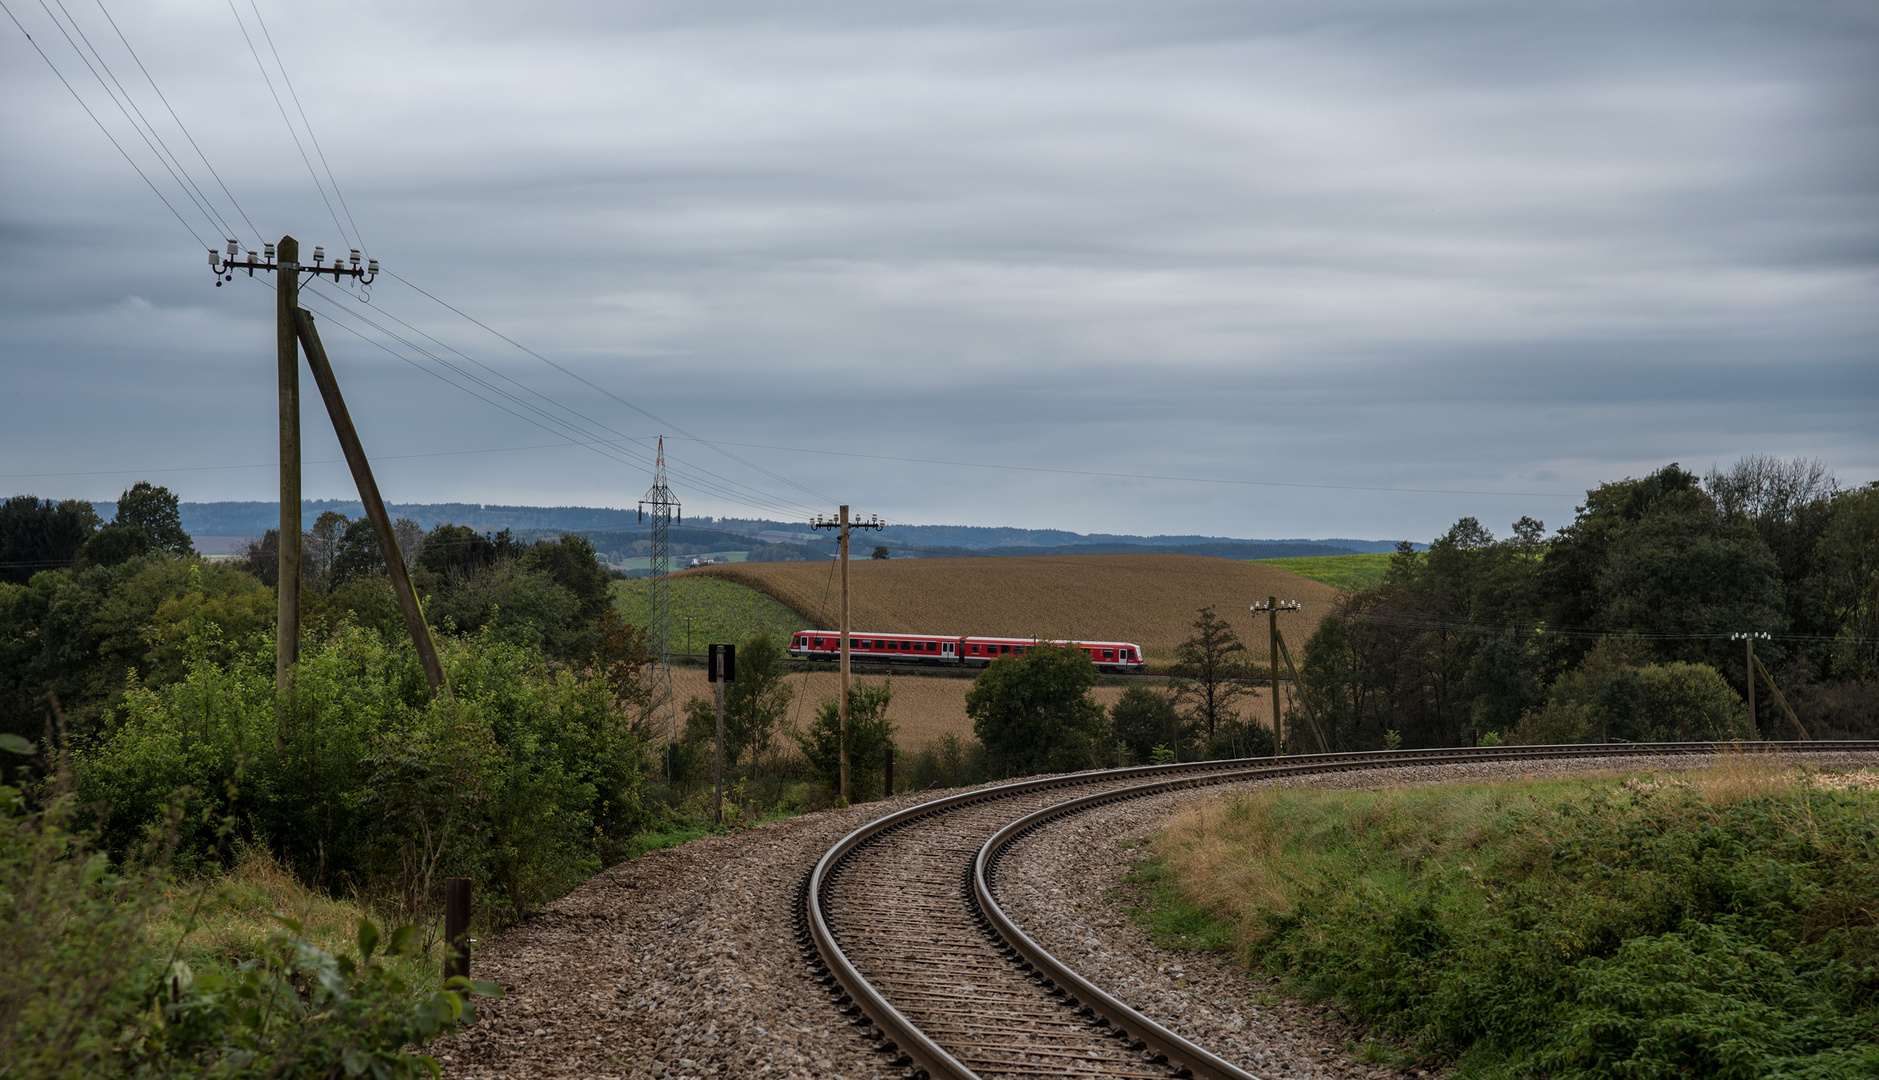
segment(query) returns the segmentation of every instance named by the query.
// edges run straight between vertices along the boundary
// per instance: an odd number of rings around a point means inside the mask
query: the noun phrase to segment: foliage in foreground
[[[211,859],[211,821],[232,813],[242,838],[270,847],[302,880],[336,893],[358,890],[387,899],[401,919],[428,924],[446,875],[474,877],[484,919],[499,927],[623,856],[631,836],[646,822],[641,793],[648,761],[644,741],[618,707],[612,683],[548,667],[534,648],[501,640],[494,630],[438,643],[456,697],[432,698],[408,641],[387,641],[371,630],[343,622],[330,638],[305,643],[294,694],[276,702],[271,641],[250,649],[224,650],[213,623],[197,620],[180,680],[156,687],[133,684],[98,744],[76,755],[75,779],[86,804],[110,807],[105,836],[113,852],[130,851],[165,820],[166,809],[181,791],[185,810],[179,839],[184,859]]]
[[[1274,790],[1220,801],[1185,814],[1160,842],[1158,926],[1179,944],[1232,947],[1251,966],[1285,976],[1297,992],[1336,1001],[1345,1012],[1436,1057],[1459,1057],[1463,1077],[1879,1077],[1879,826],[1879,791],[1827,777],[1780,775],[1737,764],[1682,780],[1584,781],[1388,790],[1365,793]]]
[[[454,979],[439,991],[424,992],[410,982],[411,964],[394,961],[417,951],[416,931],[407,925],[393,932],[381,952],[378,926],[365,919],[357,924],[357,955],[330,953],[307,939],[300,924],[289,919],[257,949],[234,965],[213,965],[197,972],[184,957],[185,936],[163,951],[148,938],[170,884],[163,868],[166,843],[116,865],[75,826],[74,796],[58,781],[43,809],[31,809],[19,788],[0,785],[0,1002],[0,1077],[328,1077],[369,1075],[385,1079],[437,1075],[435,1061],[406,1049],[475,1019],[469,996],[500,993],[492,984]],[[26,747],[9,735],[4,748],[15,752]]]

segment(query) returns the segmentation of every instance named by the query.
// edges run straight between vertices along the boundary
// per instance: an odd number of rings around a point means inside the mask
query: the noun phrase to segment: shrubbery
[[[432,697],[410,645],[347,623],[304,647],[294,693],[276,706],[271,642],[221,662],[219,632],[201,619],[181,680],[158,686],[134,685],[97,746],[79,753],[74,767],[84,799],[112,807],[105,836],[116,851],[134,846],[178,791],[187,791],[180,850],[187,856],[207,855],[210,823],[223,812],[224,791],[235,791],[233,812],[249,837],[270,847],[304,879],[334,891],[355,888],[402,900],[407,917],[423,921],[444,875],[471,875],[494,923],[507,922],[620,857],[632,835],[645,822],[641,787],[649,762],[645,742],[616,707],[607,682],[549,669],[535,650],[501,640],[496,630],[438,642],[455,700]]]
[[[1686,781],[1587,781],[1375,792],[1273,791],[1233,799],[1183,818],[1163,841],[1163,926],[1209,926],[1255,967],[1282,974],[1297,988],[1435,1057],[1460,1056],[1462,1076],[1823,1077],[1879,1074],[1879,933],[1870,906],[1879,889],[1879,793],[1736,766]],[[1186,903],[1205,916],[1181,922]]]
[[[0,1077],[322,1077],[366,1075],[390,1078],[435,1075],[436,1063],[407,1049],[475,1018],[468,996],[498,994],[495,986],[457,978],[440,990],[421,990],[406,979],[404,965],[381,962],[378,928],[367,920],[358,925],[358,957],[328,954],[302,936],[302,927],[289,920],[245,963],[196,971],[182,957],[182,940],[167,950],[152,948],[151,925],[164,894],[174,834],[159,825],[149,845],[115,862],[96,849],[76,823],[76,797],[56,778],[35,810],[17,787],[0,785],[0,994]],[[409,925],[391,933],[384,956],[416,952],[419,934]],[[23,741],[8,735],[0,748],[17,752]],[[181,815],[167,812],[163,820],[173,826]]]

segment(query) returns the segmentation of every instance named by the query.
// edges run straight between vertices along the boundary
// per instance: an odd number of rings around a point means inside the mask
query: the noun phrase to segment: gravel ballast
[[[811,981],[794,941],[793,908],[801,875],[841,836],[886,813],[936,797],[925,793],[753,827],[735,835],[708,837],[611,868],[476,949],[473,974],[504,986],[505,998],[481,1003],[481,1022],[429,1047],[451,1077],[899,1077]],[[1267,982],[1249,977],[1221,957],[1160,950],[1121,912],[1131,844],[1155,833],[1180,801],[1212,797],[1223,789],[1205,789],[1099,808],[1031,833],[1001,864],[999,889],[1012,918],[1045,947],[1133,1006],[1264,1078],[1401,1076],[1354,1060],[1341,1049],[1356,1032],[1308,1006],[1278,1000]],[[1344,787],[1678,767],[1678,761],[1653,760],[1447,765],[1266,781]]]

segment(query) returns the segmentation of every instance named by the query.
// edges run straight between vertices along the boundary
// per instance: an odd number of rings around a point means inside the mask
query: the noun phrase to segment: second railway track
[[[938,1080],[1049,1075],[1157,1078],[1194,1076],[1252,1080],[1252,1074],[1181,1037],[1117,999],[1049,954],[1008,917],[997,902],[996,878],[1000,857],[1022,835],[1056,819],[1119,800],[1187,788],[1292,776],[1406,766],[1716,753],[1712,744],[1634,744],[1406,751],[1199,763],[1086,773],[1011,783],[955,795],[890,814],[855,830],[826,852],[804,878],[798,914],[798,941],[837,1006],[897,1067]],[[1798,752],[1879,752],[1879,742],[1753,744]]]

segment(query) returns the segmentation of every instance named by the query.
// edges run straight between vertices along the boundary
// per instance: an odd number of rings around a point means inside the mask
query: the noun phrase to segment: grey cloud
[[[689,430],[744,442],[1076,469],[1345,485],[1563,492],[1550,500],[1126,481],[769,452],[763,460],[819,491],[911,520],[1248,535],[1432,535],[1456,516],[1564,518],[1584,486],[1677,459],[1705,463],[1751,452],[1821,454],[1850,481],[1874,475],[1876,237],[1875,10],[1868,4],[1196,4],[596,5],[263,6],[371,250],[402,275]],[[16,35],[0,45],[0,185],[0,296],[0,454],[14,472],[123,468],[107,478],[3,481],[22,490],[108,497],[140,466],[265,462],[271,451],[270,293],[245,280],[210,289],[193,246]],[[114,12],[261,229],[341,244],[224,8]],[[384,455],[536,444],[552,437],[350,337],[345,314],[319,309],[366,437]],[[583,450],[388,461],[386,479],[427,500],[626,503],[646,476]],[[658,426],[550,372],[389,279],[356,312],[393,314],[623,432],[656,435]],[[268,497],[264,468],[176,475],[189,499]],[[680,440],[674,453],[795,502],[808,497]],[[739,513],[701,492],[687,506]],[[343,496],[343,471],[313,477]]]

